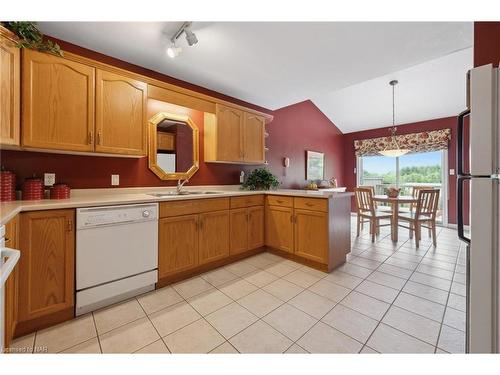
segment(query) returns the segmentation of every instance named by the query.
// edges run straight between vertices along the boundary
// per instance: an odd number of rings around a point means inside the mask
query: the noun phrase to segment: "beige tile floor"
[[[346,264],[329,274],[318,271],[268,253],[263,253],[176,284],[15,340],[13,345],[23,352],[78,353],[326,353],[425,353],[464,352],[465,330],[465,249],[459,242],[454,230],[439,228],[437,248],[432,247],[426,234],[418,250],[405,232],[400,228],[400,241],[396,246],[391,242],[389,232],[384,229],[373,245],[366,230],[356,239],[353,225],[352,248]]]

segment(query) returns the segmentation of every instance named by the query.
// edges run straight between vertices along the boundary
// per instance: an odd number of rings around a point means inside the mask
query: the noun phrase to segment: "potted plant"
[[[246,190],[264,190],[277,189],[280,183],[276,177],[270,171],[265,168],[259,168],[252,171],[249,175],[247,179],[242,185],[241,189]]]
[[[30,22],[22,21],[20,22],[3,22],[0,24],[13,32],[19,39],[16,46],[19,48],[27,48],[36,50],[41,52],[45,52],[60,56],[64,56],[59,45],[50,40],[44,39],[44,36],[37,27],[36,22]]]

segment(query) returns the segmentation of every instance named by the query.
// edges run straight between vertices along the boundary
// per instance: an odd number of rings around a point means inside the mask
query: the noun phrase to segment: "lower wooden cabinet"
[[[289,207],[274,206],[266,205],[265,226],[265,244],[270,247],[287,252],[292,253],[294,252],[294,236],[293,213],[293,208]]]
[[[254,207],[235,209],[231,210],[230,237],[230,254],[233,255],[238,254],[257,248],[264,246],[264,207],[260,206],[256,206]]]
[[[199,221],[199,265],[225,258],[229,256],[229,211],[227,210],[200,214]]]
[[[23,334],[56,322],[68,319],[74,316],[75,270],[75,238],[74,223],[75,213],[73,209],[60,210],[36,211],[20,214],[19,245],[21,256],[19,263],[19,294],[17,334]]]
[[[310,211],[309,210],[295,209],[294,212],[294,246],[295,254],[302,257],[321,263],[324,263],[328,258],[328,214],[324,212]]]
[[[350,249],[350,212],[349,199],[335,199],[300,197],[294,197],[275,195],[267,195],[266,200],[265,223],[266,245],[280,251],[290,253],[284,255],[328,272],[345,262],[346,256]]]
[[[18,296],[19,274],[19,265],[17,265],[7,280],[4,287],[5,291],[4,297],[5,299],[4,322],[4,347],[9,349],[11,341],[14,336],[18,318]],[[14,218],[5,225],[6,232],[5,237],[6,246],[10,248],[18,249],[18,215]]]
[[[188,270],[197,266],[198,262],[198,215],[185,215],[174,217],[164,218],[159,220],[159,249],[158,254],[159,274],[159,278],[166,277],[176,273]]]

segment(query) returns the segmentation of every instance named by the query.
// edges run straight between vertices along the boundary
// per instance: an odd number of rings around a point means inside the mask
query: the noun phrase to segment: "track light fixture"
[[[171,44],[167,49],[167,54],[170,58],[174,58],[180,54],[182,50],[181,48],[176,46],[176,42],[180,36],[184,33],[185,34],[186,40],[189,46],[192,46],[198,43],[198,39],[195,34],[191,29],[192,22],[184,22],[183,24],[170,40]]]

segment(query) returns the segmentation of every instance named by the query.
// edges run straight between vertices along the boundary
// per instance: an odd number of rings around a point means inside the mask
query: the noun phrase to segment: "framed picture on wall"
[[[306,151],[306,180],[324,180],[324,153],[317,152],[313,151]]]

